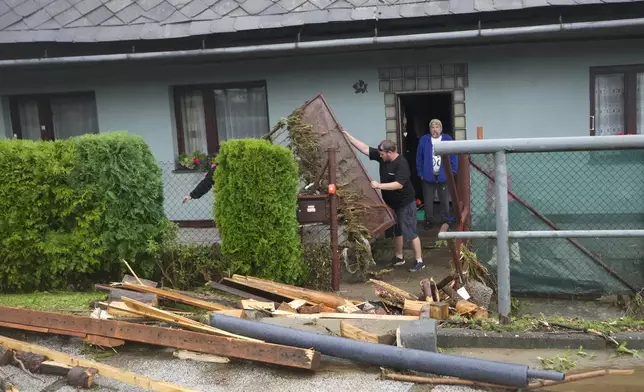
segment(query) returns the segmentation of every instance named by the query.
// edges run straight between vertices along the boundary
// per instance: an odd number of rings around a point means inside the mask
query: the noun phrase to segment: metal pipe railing
[[[591,136],[569,137],[537,138],[486,139],[482,140],[467,140],[451,141],[447,143],[441,143],[435,147],[435,155],[467,153],[474,154],[495,153],[501,151],[510,153],[527,152],[579,151],[595,150],[635,149],[644,148],[644,135],[618,135],[616,136]]]
[[[644,230],[560,230],[556,231],[508,231],[508,238],[518,239],[531,238],[617,238],[644,237]],[[471,231],[469,232],[439,232],[438,239],[493,239],[497,238],[497,231]]]
[[[443,232],[438,235],[438,239],[459,239],[496,238],[498,301],[499,317],[501,322],[509,322],[511,297],[510,292],[510,258],[508,242],[510,238],[560,238],[583,237],[644,237],[644,230],[585,230],[519,231],[509,232],[508,209],[507,153],[569,151],[644,149],[644,135],[617,136],[597,136],[542,138],[522,138],[454,141],[434,146],[434,155],[446,157],[450,154],[494,154],[494,168],[496,231],[492,232]],[[624,283],[629,289],[634,289],[631,285]]]

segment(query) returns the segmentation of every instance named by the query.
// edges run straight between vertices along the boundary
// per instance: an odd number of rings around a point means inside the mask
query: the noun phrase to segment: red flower
[[[195,165],[199,165],[200,163],[200,159],[197,157],[196,156],[193,160],[193,162]]]

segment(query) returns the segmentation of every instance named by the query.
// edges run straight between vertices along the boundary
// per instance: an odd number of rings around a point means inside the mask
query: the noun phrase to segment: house
[[[211,196],[183,205],[182,198],[204,175],[175,169],[177,155],[198,150],[215,154],[221,141],[233,138],[262,136],[281,118],[318,93],[323,93],[344,128],[371,145],[390,137],[408,150],[413,163],[416,138],[430,118],[442,118],[445,130],[457,139],[477,138],[477,126],[483,126],[485,138],[516,137],[546,137],[642,133],[644,85],[644,34],[643,1],[559,0],[53,0],[0,0],[0,136],[36,139],[56,139],[84,133],[125,130],[143,137],[165,169],[166,211],[171,219],[187,224],[212,218]],[[371,175],[377,177],[377,165],[364,161]],[[625,187],[633,192],[621,196],[626,200],[643,189]],[[602,175],[611,175],[599,165],[596,170]]]

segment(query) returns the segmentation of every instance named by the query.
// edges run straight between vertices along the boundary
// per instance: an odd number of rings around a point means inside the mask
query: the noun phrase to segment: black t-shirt
[[[377,149],[369,147],[369,158],[380,163],[379,169],[380,175],[380,182],[385,183],[398,182],[403,185],[403,188],[396,190],[381,190],[384,201],[392,208],[396,209],[415,201],[415,192],[410,177],[410,170],[408,162],[401,154],[395,160],[388,162],[384,162],[381,158]]]

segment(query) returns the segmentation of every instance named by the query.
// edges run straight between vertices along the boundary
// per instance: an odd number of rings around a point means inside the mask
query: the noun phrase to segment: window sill
[[[173,170],[172,169],[172,173],[181,174],[189,174],[193,173],[202,174],[207,172],[206,170],[194,169],[181,168],[177,168]]]

